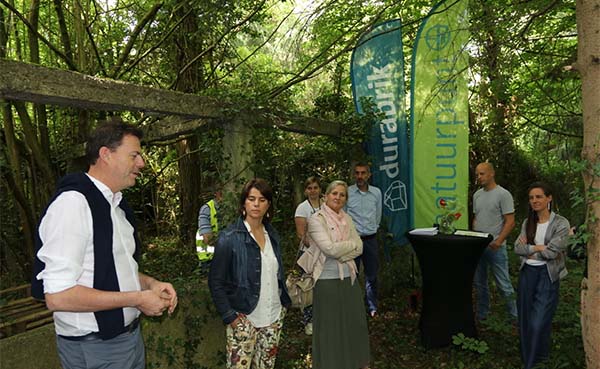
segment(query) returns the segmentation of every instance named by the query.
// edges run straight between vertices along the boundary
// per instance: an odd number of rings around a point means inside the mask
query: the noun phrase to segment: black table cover
[[[422,307],[419,325],[422,345],[427,348],[436,348],[450,345],[452,341],[452,336],[461,332],[468,337],[477,337],[472,302],[472,284],[474,275],[479,259],[485,248],[492,240],[491,235],[487,238],[470,236],[444,235],[419,235],[407,234],[409,239],[416,254],[419,262],[422,278]]]

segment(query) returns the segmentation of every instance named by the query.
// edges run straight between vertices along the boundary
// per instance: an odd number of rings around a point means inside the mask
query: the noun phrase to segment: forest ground
[[[409,298],[414,289],[409,281],[392,278],[398,287],[394,288],[388,283],[382,282],[379,316],[374,319],[368,318],[372,361],[371,369],[429,369],[436,368],[459,369],[491,368],[504,369],[521,368],[518,330],[506,322],[504,306],[492,285],[492,313],[485,323],[477,325],[479,334],[478,340],[473,340],[461,345],[454,344],[446,348],[426,350],[419,344],[419,313],[410,307]],[[569,271],[567,278],[561,281],[559,305],[553,321],[551,356],[547,369],[579,369],[585,367],[583,345],[581,339],[581,329],[579,307],[580,300],[579,287],[583,272],[583,261],[569,260],[567,264]],[[301,369],[310,368],[311,337],[304,334],[301,318],[301,311],[294,309],[287,314],[281,341],[280,351],[276,368],[281,369]],[[510,266],[511,278],[516,289],[518,270],[518,259],[511,254]],[[383,263],[382,275],[386,276],[404,268],[396,268],[397,262]],[[478,350],[486,351],[481,354]]]

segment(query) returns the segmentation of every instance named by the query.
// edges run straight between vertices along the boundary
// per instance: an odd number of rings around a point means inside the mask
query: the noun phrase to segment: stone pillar
[[[223,140],[223,149],[224,159],[229,161],[229,167],[228,176],[229,180],[225,186],[225,192],[239,193],[239,183],[244,183],[255,175],[249,167],[253,159],[253,152],[251,144],[252,129],[249,123],[236,120],[225,124],[225,132]]]

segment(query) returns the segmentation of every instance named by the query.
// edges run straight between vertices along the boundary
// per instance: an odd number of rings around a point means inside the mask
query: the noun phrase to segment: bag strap
[[[288,269],[291,271],[296,271],[301,273],[305,273],[304,272],[301,267],[297,264],[297,262],[299,258],[302,254],[302,250],[304,246],[304,242],[306,238],[306,232],[307,234],[306,230],[304,234],[302,237],[299,242],[297,252],[296,250],[296,255],[293,259],[293,263],[291,267]]]

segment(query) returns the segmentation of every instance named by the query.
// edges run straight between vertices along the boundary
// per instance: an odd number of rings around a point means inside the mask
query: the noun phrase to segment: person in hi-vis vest
[[[196,248],[198,257],[201,262],[206,262],[211,260],[214,253],[214,244],[216,240],[216,235],[218,231],[218,221],[217,217],[218,205],[222,198],[222,191],[218,189],[214,191],[214,198],[209,201],[200,208],[198,219],[198,230],[196,234]]]

